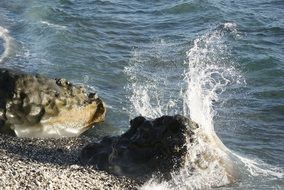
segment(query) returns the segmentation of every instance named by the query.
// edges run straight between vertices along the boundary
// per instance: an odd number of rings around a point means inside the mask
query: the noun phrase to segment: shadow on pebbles
[[[80,150],[87,144],[95,140],[88,137],[55,139],[38,139],[18,138],[0,134],[0,188],[3,189],[71,189],[137,189],[141,182],[124,177],[115,176],[88,166],[81,166],[78,158]]]

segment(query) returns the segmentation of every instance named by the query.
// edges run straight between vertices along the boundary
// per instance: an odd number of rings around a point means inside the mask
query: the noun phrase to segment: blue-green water
[[[96,90],[108,105],[108,114],[106,122],[94,129],[93,134],[119,134],[127,129],[129,119],[140,114],[150,117],[178,113],[194,115],[203,122],[211,121],[208,128],[214,127],[216,132],[226,146],[238,155],[243,164],[239,165],[240,177],[235,184],[223,188],[232,189],[284,189],[284,15],[284,0],[222,1],[215,0],[187,1],[165,1],[71,0],[44,1],[40,0],[0,0],[0,39],[1,67],[13,68],[32,73],[39,73],[52,77],[62,77]],[[206,97],[200,100],[204,109],[196,108],[187,98],[187,90],[198,91],[198,86],[202,88],[200,96]],[[197,76],[192,72],[198,72]]]

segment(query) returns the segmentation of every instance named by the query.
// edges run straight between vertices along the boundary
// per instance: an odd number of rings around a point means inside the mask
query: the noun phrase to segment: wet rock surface
[[[5,69],[0,69],[0,132],[5,133],[16,134],[17,136],[32,137],[52,137],[73,136],[77,136],[95,124],[104,120],[106,109],[102,100],[97,97],[96,93],[91,93],[87,94],[86,89],[80,86],[76,86],[64,79],[52,79],[39,75],[30,75]]]
[[[110,137],[104,137],[99,143],[95,142],[85,146],[81,152],[80,159],[83,164],[95,166],[97,169],[106,171],[114,174],[130,176],[134,177],[147,178],[156,173],[168,174],[173,171],[179,168],[183,165],[184,159],[187,153],[187,140],[194,142],[194,129],[198,128],[198,125],[189,119],[180,115],[176,115],[174,116],[165,116],[152,120],[148,120],[141,116],[130,121],[130,129],[120,136]]]

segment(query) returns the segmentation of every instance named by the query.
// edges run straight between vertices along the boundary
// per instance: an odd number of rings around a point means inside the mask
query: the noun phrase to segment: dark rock
[[[149,176],[155,172],[168,173],[179,168],[183,164],[185,156],[187,152],[187,138],[193,142],[194,129],[198,128],[198,125],[189,119],[180,115],[173,116],[165,116],[152,120],[148,120],[140,116],[130,121],[130,129],[120,136],[112,137],[104,137],[101,142],[90,144],[83,148],[80,157],[81,163],[89,165],[93,165],[98,169],[107,171],[118,175],[135,176]]]
[[[87,94],[86,89],[80,86],[76,86],[65,79],[52,79],[39,75],[30,75],[23,73],[0,68],[0,132],[5,133],[16,134],[17,136],[40,137],[50,137],[73,136],[77,136],[95,124],[104,120],[106,110],[105,105],[101,99],[96,96],[96,93]]]

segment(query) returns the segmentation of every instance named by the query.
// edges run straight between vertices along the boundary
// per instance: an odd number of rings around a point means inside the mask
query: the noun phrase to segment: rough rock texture
[[[137,187],[141,185],[141,182],[124,177],[120,177],[114,176],[102,171],[98,171],[91,167],[81,166],[78,159],[79,150],[85,145],[94,140],[86,137],[76,138],[46,139],[31,139],[14,137],[0,134],[0,189],[3,190],[30,189],[43,189],[50,190],[59,189],[63,190],[82,189],[90,190],[97,189],[109,189],[113,190],[118,189],[137,189]]]
[[[112,137],[104,137],[100,143],[92,143],[83,148],[80,158],[82,164],[93,165],[98,169],[107,171],[118,175],[122,175],[147,178],[152,174],[158,172],[162,174],[167,174],[183,165],[184,159],[187,152],[187,137],[191,143],[195,139],[192,138],[194,134],[193,130],[199,127],[198,125],[189,119],[179,115],[174,116],[165,116],[152,120],[147,120],[141,116],[130,121],[131,128],[120,136]]]
[[[51,79],[38,75],[30,75],[4,69],[0,69],[0,132],[9,133],[14,133],[18,136],[41,137],[50,137],[77,136],[95,124],[104,120],[106,110],[103,101],[93,93],[87,94],[85,89],[79,86],[75,86],[66,80],[64,79]]]

